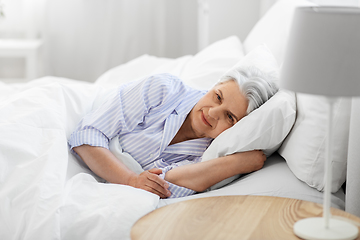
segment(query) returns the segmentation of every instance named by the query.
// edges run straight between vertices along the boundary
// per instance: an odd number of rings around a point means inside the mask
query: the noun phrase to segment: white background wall
[[[6,19],[0,20],[0,38],[21,38],[41,35],[45,42],[44,49],[44,75],[51,75],[60,76],[89,81],[93,81],[106,70],[146,53],[162,57],[178,57],[188,54],[194,54],[198,51],[197,34],[197,11],[198,5],[196,0],[133,0],[129,1],[115,0],[1,0],[5,6]],[[210,4],[210,10],[209,21],[210,25],[209,38],[209,43],[234,34],[243,39],[260,16],[260,0],[208,0]],[[0,58],[0,74],[9,77],[21,75],[21,71],[23,62],[19,59],[5,60]],[[31,18],[31,11],[36,13]],[[44,16],[40,15],[44,8]],[[31,33],[30,28],[37,33]]]
[[[44,40],[43,57],[43,75],[52,75],[88,81],[94,81],[101,74],[108,69],[126,62],[143,54],[149,54],[161,57],[178,57],[188,54],[195,54],[198,50],[198,2],[194,0],[0,0],[4,4],[5,19],[0,19],[0,38],[29,38],[40,37]],[[259,18],[276,0],[206,0],[209,4],[209,21],[208,44],[231,35],[238,35],[240,40],[244,40],[246,36]],[[0,77],[19,77],[23,74],[22,70],[24,62],[20,59],[0,59]],[[359,0],[312,0],[320,4],[334,4],[357,5]]]

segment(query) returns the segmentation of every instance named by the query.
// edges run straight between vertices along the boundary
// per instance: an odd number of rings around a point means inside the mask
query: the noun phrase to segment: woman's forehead
[[[218,84],[215,86],[216,88],[221,90],[224,89],[225,91],[228,90],[238,90],[238,91],[241,95],[241,91],[239,86],[237,82],[232,80],[227,81],[223,82],[222,82]],[[230,91],[233,92],[238,92],[236,91]]]

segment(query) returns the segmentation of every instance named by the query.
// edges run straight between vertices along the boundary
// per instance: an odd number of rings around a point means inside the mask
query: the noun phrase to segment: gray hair
[[[221,77],[219,82],[225,82],[231,80],[233,80],[238,83],[241,91],[245,95],[249,102],[247,110],[247,114],[248,114],[259,107],[274,95],[278,90],[278,71],[266,72],[262,71],[254,66],[250,66],[245,68],[240,68],[234,69],[222,77]]]

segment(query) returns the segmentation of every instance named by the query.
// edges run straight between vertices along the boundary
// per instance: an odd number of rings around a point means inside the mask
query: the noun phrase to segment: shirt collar
[[[168,146],[180,128],[186,117],[186,115],[178,115],[173,112],[167,119],[165,123],[163,137],[160,148],[160,152],[174,153],[179,154],[185,154],[189,155],[202,156],[202,155],[213,139],[209,138],[202,138],[190,140]]]
[[[184,104],[180,103],[169,116],[166,120],[164,128],[163,136],[160,148],[160,152],[183,154],[199,156],[203,156],[202,155],[213,139],[209,138],[204,138],[191,140],[182,142],[168,146],[178,131],[185,120],[188,114],[194,106],[207,91],[198,91],[194,99],[194,104]]]

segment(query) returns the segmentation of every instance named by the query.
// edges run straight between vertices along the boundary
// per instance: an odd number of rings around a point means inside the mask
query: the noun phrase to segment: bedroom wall
[[[93,81],[102,73],[112,67],[128,61],[145,53],[162,57],[178,57],[188,54],[195,54],[198,50],[197,37],[197,0],[134,0],[130,1],[110,0],[1,0],[5,5],[6,18],[0,21],[0,38],[29,38],[27,33],[29,18],[25,16],[29,8],[29,3],[38,2],[37,9],[45,8],[44,17],[37,11],[36,18],[42,17],[42,21],[35,21],[35,31],[30,37],[40,35],[45,41],[43,52],[44,75],[53,75],[88,81]],[[210,4],[210,22],[209,43],[234,34],[244,38],[259,17],[259,0],[208,0]],[[0,78],[4,76],[18,76],[22,74],[24,62],[19,59],[0,59]]]
[[[191,0],[153,0],[149,1],[139,0],[133,0],[131,6],[124,1],[114,0],[107,0],[106,3],[112,6],[108,14],[100,19],[104,22],[96,21],[89,14],[82,13],[82,9],[73,9],[69,14],[68,7],[61,8],[67,2],[74,6],[74,0],[52,0],[48,5],[47,9],[45,31],[45,38],[48,43],[46,51],[51,53],[46,61],[46,69],[48,74],[90,81],[94,81],[99,75],[108,69],[128,61],[144,54],[173,58],[189,54],[194,54],[198,51],[197,40],[197,1]],[[234,34],[244,38],[259,17],[259,0],[209,0],[210,10],[210,20],[209,43]],[[82,22],[77,21],[70,27],[63,28],[63,22],[59,20],[60,16],[66,13],[69,18],[76,19],[79,12],[82,16]],[[96,11],[101,15],[106,8],[102,2],[102,6],[97,6]],[[90,34],[93,38],[86,41],[87,46],[81,44],[85,39],[85,34]],[[133,16],[139,14],[134,22],[131,16],[123,15],[125,11],[131,12]],[[87,11],[92,11],[94,3],[86,2]],[[65,46],[64,42],[69,42],[69,34],[77,35],[71,39],[71,43]],[[105,31],[104,27],[113,29],[115,31]],[[78,6],[85,0],[77,0]],[[94,30],[102,35],[93,35]],[[93,28],[84,30],[89,24]],[[86,54],[87,62],[82,61]],[[58,28],[63,29],[60,36]],[[129,10],[121,10],[124,6]],[[91,47],[96,44],[96,49]],[[63,59],[68,59],[64,64]],[[108,18],[109,14],[113,17]],[[106,46],[103,45],[107,41]]]
[[[197,22],[198,18],[198,0],[133,0],[129,1],[113,0],[0,0],[3,5],[6,17],[0,20],[0,38],[32,38],[41,37],[44,41],[42,64],[43,68],[41,75],[52,75],[93,82],[105,71],[110,68],[126,62],[143,54],[149,54],[164,57],[178,57],[188,54],[194,54],[199,50]],[[243,40],[259,18],[277,0],[203,0],[209,2],[209,21],[208,44],[234,34]],[[24,61],[20,59],[0,59],[0,77],[20,77],[23,73]],[[318,3],[346,4],[351,5],[357,4],[359,0],[312,0]]]

